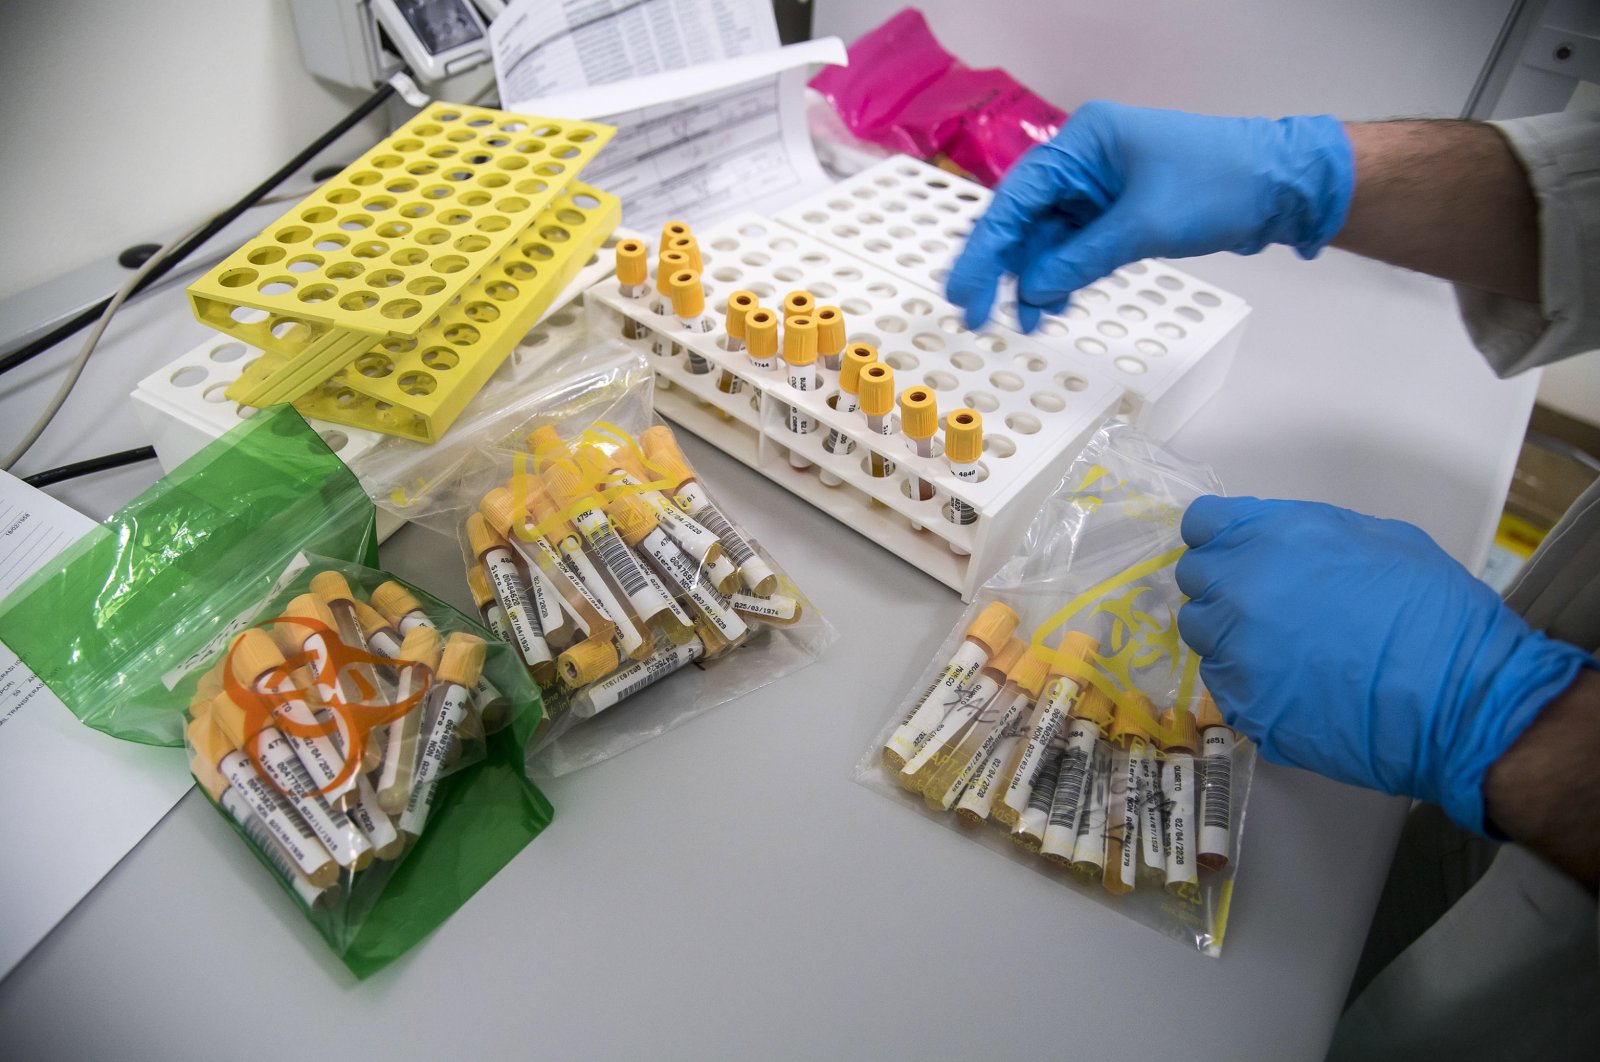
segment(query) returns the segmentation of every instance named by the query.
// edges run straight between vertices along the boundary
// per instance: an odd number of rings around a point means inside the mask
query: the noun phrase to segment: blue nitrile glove
[[[1179,629],[1185,641],[1203,657],[1201,676],[1226,717],[1273,761],[1304,767],[1345,782],[1437,802],[1463,827],[1485,831],[1482,789],[1486,771],[1511,745],[1545,705],[1570,685],[1581,667],[1595,665],[1587,653],[1533,630],[1417,527],[1316,503],[1205,496],[1193,501],[1182,522],[1181,534],[1191,549],[1177,562],[1177,585],[1191,600],[1179,611]]]
[[[977,329],[988,319],[1002,274],[1019,276],[1019,319],[1027,332],[1037,324],[1040,308],[1058,313],[1073,292],[1128,263],[1149,257],[1185,257],[1224,251],[1252,254],[1273,243],[1288,244],[1310,259],[1342,228],[1355,185],[1353,150],[1341,123],[1328,115],[1277,119],[1212,117],[1093,101],[1081,106],[1051,142],[1031,149],[1006,176],[948,276],[947,297],[965,308],[967,327]]]

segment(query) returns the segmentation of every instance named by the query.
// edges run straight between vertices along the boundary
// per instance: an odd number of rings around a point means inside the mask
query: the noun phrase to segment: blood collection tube
[[[375,587],[370,596],[371,605],[403,636],[416,626],[433,626],[426,616],[421,603],[405,586],[391,579]]]
[[[1019,663],[1027,644],[1011,636],[998,651],[981,666],[974,681],[948,692],[946,701],[935,710],[943,712],[943,717],[897,774],[896,779],[904,788],[921,792],[932,776],[949,763],[970,725],[986,711],[1001,693],[1009,672]],[[1008,703],[994,706],[997,714],[1009,707]]]
[[[981,818],[987,818],[995,797],[1000,773],[1009,761],[1031,702],[1027,696],[1002,696],[992,700],[966,730],[956,748],[924,783],[922,789],[926,805],[935,810],[948,810],[971,792],[973,798],[966,802],[969,815],[981,812]],[[1040,656],[1040,663],[1034,665],[1042,677],[1048,665]],[[981,785],[981,792],[973,790]]]
[[[312,881],[298,866],[266,824],[252,809],[248,800],[213,768],[206,768],[197,760],[191,760],[191,769],[200,785],[210,794],[214,802],[228,814],[246,834],[280,878],[306,907],[314,911],[325,911],[335,906],[342,894],[337,884],[336,865],[330,861],[328,866],[335,869],[334,879],[320,885]]]
[[[669,290],[674,313],[681,328],[686,332],[704,334],[714,330],[715,322],[705,311],[704,291],[700,273],[695,269],[683,269],[673,272],[669,278]],[[704,374],[710,371],[710,363],[691,347],[685,345],[684,349],[690,371],[695,374]]]
[[[746,347],[746,321],[748,314],[760,308],[758,298],[753,292],[742,290],[733,293],[728,297],[724,328],[725,332],[723,343],[724,349],[735,353],[744,351]],[[720,374],[717,385],[719,391],[731,395],[742,393],[744,381],[729,370],[724,369]]]
[[[525,500],[525,511],[517,541],[528,548],[547,584],[555,590],[561,607],[580,634],[610,637],[616,632],[617,624],[607,606],[589,589],[589,581],[603,583],[584,555],[575,530],[560,514],[540,478],[522,474],[514,479],[513,498],[520,492]]]
[[[698,243],[695,237],[691,235],[673,237],[668,240],[663,250],[679,251],[685,254],[689,259],[691,268],[698,272],[703,272],[703,262]]]
[[[573,463],[559,462],[548,467],[543,474],[544,483],[552,498],[563,510],[573,514],[572,521],[598,559],[599,565],[625,596],[635,615],[645,624],[658,624],[670,632],[675,624],[684,622],[674,600],[663,592],[648,578],[638,559],[618,536],[603,512],[599,498],[584,484],[582,475]]]
[[[405,714],[391,724],[378,776],[377,793],[379,805],[389,814],[400,814],[408,804],[420,752],[419,739],[427,709],[428,698],[439,662],[442,639],[437,631],[426,627],[416,627],[406,635],[397,656],[400,663],[396,703],[413,702]]]
[[[815,323],[810,317],[797,314],[786,319],[783,331],[783,357],[787,367],[788,386],[796,392],[809,393],[816,391],[820,384],[815,365],[817,354],[817,331]],[[799,406],[791,404],[788,408],[787,425],[790,434],[800,436],[808,435],[815,429],[815,421]],[[811,463],[800,451],[791,448],[788,456],[791,467],[798,469],[810,468]]]
[[[407,841],[413,841],[422,834],[439,782],[447,764],[456,754],[456,733],[467,715],[471,689],[480,675],[485,658],[485,643],[473,635],[453,632],[446,641],[436,674],[436,681],[429,692],[426,720],[427,725],[408,802],[399,819],[400,832]]]
[[[690,263],[687,255],[678,251],[664,251],[658,258],[656,280],[656,294],[651,306],[656,315],[666,316],[673,312],[671,297],[671,276],[676,272],[689,269]],[[663,332],[657,331],[652,346],[653,353],[664,356],[672,353],[676,345]]]
[[[466,530],[469,547],[473,555],[489,574],[491,585],[513,634],[513,641],[524,663],[541,686],[548,685],[554,674],[554,658],[547,643],[538,628],[522,584],[522,577],[513,552],[505,538],[492,528],[480,512],[468,517]]]
[[[1067,866],[1072,864],[1080,828],[1090,803],[1097,749],[1103,744],[1103,728],[1111,722],[1114,706],[1099,688],[1091,686],[1082,691],[1074,703],[1066,726],[1061,767],[1046,829],[1042,837],[1041,851],[1046,857]]]
[[[487,574],[480,564],[474,564],[467,571],[468,586],[483,623],[494,633],[497,639],[509,643],[512,636],[503,612],[494,596]]]
[[[629,696],[703,657],[707,653],[703,635],[697,631],[696,636],[683,644],[665,646],[644,659],[630,662],[603,679],[582,688],[572,697],[571,710],[576,718],[589,718],[613,706]]]
[[[357,600],[344,576],[336,571],[323,571],[313,576],[310,581],[311,591],[319,596],[328,607],[335,619],[340,640],[346,645],[370,653],[370,648],[356,611]],[[380,697],[387,698],[392,696],[392,687],[370,664],[359,662],[354,665],[361,679],[370,684]]]
[[[577,531],[561,514],[541,480],[528,476],[527,490],[529,511],[558,554],[563,570],[581,591],[582,605],[586,615],[579,627],[586,628],[589,637],[616,637],[621,654],[637,659],[647,656],[652,649],[650,639],[628,607],[624,599],[619,599],[608,582],[587,555]]]
[[[1143,765],[1149,753],[1146,728],[1155,720],[1150,702],[1135,690],[1126,690],[1114,710],[1109,736],[1112,752],[1105,863],[1101,880],[1107,890],[1119,896],[1135,888],[1140,862],[1140,838],[1143,813],[1142,803],[1148,771]]]
[[[563,682],[570,688],[574,689],[596,682],[615,671],[619,667],[621,660],[615,644],[612,639],[589,637],[568,648],[557,660],[557,670]]]
[[[1164,848],[1166,857],[1165,888],[1188,900],[1196,894],[1198,883],[1194,829],[1196,804],[1195,755],[1199,747],[1199,737],[1195,717],[1185,708],[1172,708],[1162,714],[1163,756],[1161,762],[1161,801],[1165,814]]]
[[[983,433],[981,412],[970,408],[961,408],[951,412],[946,419],[944,449],[951,473],[964,484],[976,482],[980,472],[979,460],[982,452]],[[952,494],[944,514],[951,523],[964,526],[974,523],[977,519],[975,507]],[[951,551],[964,556],[968,551],[952,544]]]
[[[1102,878],[1109,838],[1110,792],[1115,766],[1111,745],[1107,742],[1098,742],[1091,765],[1089,793],[1084,813],[1080,818],[1079,828],[1072,854],[1072,869],[1082,880],[1089,881]]]
[[[900,396],[901,428],[912,451],[921,457],[931,458],[933,454],[933,440],[938,428],[937,407],[933,389],[923,386],[914,386],[903,391]],[[914,500],[930,500],[935,495],[933,484],[913,474],[908,479],[908,487]]]
[[[782,304],[782,313],[786,325],[790,317],[801,316],[810,317],[816,307],[815,299],[807,292],[802,290],[798,290],[787,293]]]
[[[405,635],[420,627],[438,632],[437,626],[425,613],[416,597],[397,582],[389,581],[374,589],[372,596],[374,602],[382,601],[393,618],[378,610],[378,615],[388,619],[392,628],[401,637],[392,641],[369,640],[375,654],[397,659]],[[480,564],[474,564],[468,571],[468,582],[485,622],[501,641],[511,643],[514,637],[504,621],[504,614],[495,601],[493,613],[484,612],[484,600],[494,602],[492,587],[488,583],[488,576]],[[481,676],[474,690],[473,704],[485,727],[491,730],[498,727],[511,708],[509,699],[485,676]],[[479,598],[480,587],[486,597]],[[358,602],[358,616],[362,608]]]
[[[607,504],[606,510],[623,540],[650,564],[672,589],[688,598],[706,622],[710,623],[727,642],[736,643],[748,635],[748,627],[707,577],[707,573],[662,530],[657,515],[646,505],[631,495],[620,495]]]
[[[662,230],[658,245],[658,251],[664,251],[668,249],[668,244],[673,238],[692,236],[691,227],[685,222],[674,220],[669,220],[663,224]]]
[[[228,740],[260,766],[268,782],[282,794],[341,868],[360,870],[371,864],[375,854],[372,843],[353,823],[345,812],[332,806],[315,791],[317,787],[301,764],[284,735],[268,721],[255,733],[249,732],[245,710],[226,691],[212,700],[211,718]]]
[[[999,789],[998,782],[1000,772],[1022,736],[1021,721],[1028,702],[1025,697],[1012,700],[1010,709],[995,720],[984,742],[991,750],[973,769],[968,781],[954,804],[958,823],[965,826],[977,826],[988,820]]]
[[[1140,858],[1138,872],[1141,882],[1157,886],[1164,885],[1167,873],[1166,858],[1166,825],[1163,811],[1161,766],[1157,753],[1158,747],[1154,739],[1143,741],[1139,768],[1140,788],[1139,792],[1140,832]],[[1157,727],[1153,718],[1150,727],[1152,731]]]
[[[1040,852],[1063,762],[1063,743],[1059,732],[1046,750],[1041,761],[1028,802],[1012,831],[1012,841],[1034,854]]]
[[[845,319],[842,310],[835,306],[820,306],[811,316],[817,327],[817,355],[823,369],[832,372],[840,372],[842,365],[842,354],[845,346],[846,334]]]
[[[776,366],[779,347],[778,343],[779,337],[777,317],[770,309],[758,308],[746,314],[745,325],[747,351],[752,368],[761,371],[772,371]]]
[[[521,571],[526,573],[527,598],[532,610],[532,617],[545,641],[553,651],[558,651],[577,639],[577,633],[562,611],[560,594],[543,571],[537,548],[531,544],[535,533],[525,509],[515,504],[513,491],[505,486],[490,490],[480,501],[479,511],[491,529],[505,541],[523,562]]]
[[[895,403],[893,368],[881,362],[875,362],[861,369],[859,389],[860,406],[869,434],[886,437],[892,433],[892,412]],[[875,449],[869,455],[868,470],[870,475],[881,478],[893,475],[895,465]]]
[[[849,346],[842,356],[839,379],[839,392],[835,400],[835,408],[840,414],[849,415],[857,413],[860,407],[859,402],[860,375],[862,368],[878,360],[877,348],[865,343],[856,343]],[[824,451],[840,455],[848,455],[855,450],[855,442],[844,432],[834,427],[823,442]],[[819,476],[825,485],[836,486],[841,482],[839,477],[823,469]]]
[[[761,597],[771,595],[778,586],[777,576],[759,555],[752,544],[738,531],[712,501],[683,455],[670,429],[657,425],[645,430],[639,438],[654,468],[660,471],[670,485],[673,500],[693,517],[717,535],[747,589]]]
[[[309,657],[309,681],[299,680],[293,674],[277,673],[274,694],[302,693],[304,698],[291,698],[284,706],[285,713],[301,727],[314,726],[324,733],[336,759],[336,773],[344,777],[324,794],[333,806],[346,810],[357,798],[356,779],[362,771],[375,766],[380,747],[352,734],[342,714],[320,710],[325,705],[358,706],[382,698],[375,687],[363,689],[355,673],[335,666],[336,655],[327,638],[337,638],[336,621],[326,603],[314,592],[296,596],[284,607],[282,619],[273,625],[272,638],[282,642],[281,657]],[[359,739],[363,742],[361,763],[353,770],[343,771],[346,753]],[[306,703],[305,713],[296,706],[297,699]]]
[[[1231,789],[1232,767],[1236,738],[1232,729],[1227,726],[1208,690],[1201,694],[1196,723],[1200,736],[1203,759],[1200,801],[1200,840],[1198,860],[1200,868],[1219,872],[1228,865],[1231,855],[1232,812]]]
[[[997,654],[1011,638],[1020,621],[1015,611],[1004,603],[996,601],[986,604],[971,622],[951,657],[924,693],[918,698],[884,746],[882,756],[885,766],[895,772],[901,771],[941,721],[947,704],[955,700],[957,693],[972,682],[981,667]]]
[[[649,288],[649,266],[647,249],[642,241],[634,239],[619,240],[615,247],[615,270],[619,287],[619,294],[626,299],[640,301],[647,295]],[[638,339],[644,335],[644,327],[631,317],[624,315],[622,326],[622,334],[625,339]]]
[[[397,655],[404,636],[380,613],[368,603],[357,600],[354,604],[355,611],[368,647],[374,654],[393,660]]]
[[[1098,649],[1098,641],[1079,631],[1068,631],[1063,634],[1055,653],[1050,656],[1048,685],[1026,724],[1028,728],[1025,738],[1001,775],[1001,796],[993,812],[996,819],[1014,827],[1029,802],[1035,777],[1045,752],[1065,722],[1072,705],[1083,690],[1083,680]]]
[[[575,450],[575,459],[593,487],[614,490],[623,488],[652,509],[665,531],[683,551],[697,562],[717,569],[712,582],[720,584],[730,574],[736,578],[736,571],[729,562],[718,569],[717,563],[723,556],[723,547],[715,534],[681,510],[650,485],[657,478],[639,462],[640,453],[621,446],[611,455],[595,445],[584,445]]]
[[[341,808],[370,841],[378,859],[396,858],[402,849],[399,840],[362,768],[351,768],[345,755],[348,745],[341,746],[327,723],[319,722],[306,698],[310,692],[296,688],[288,663],[270,635],[258,628],[247,629],[237,636],[228,654],[235,676],[252,691],[275,700],[273,717],[313,787],[325,797],[336,792],[344,795],[343,801],[330,801],[328,806]],[[381,739],[375,735],[371,738],[376,749]]]
[[[338,880],[339,866],[287,797],[262,778],[246,757],[217,725],[208,706],[187,724],[185,734],[193,753],[191,764],[197,779],[216,797],[217,778],[222,780],[245,801],[271,836],[292,860],[297,870],[319,889],[329,886]]]

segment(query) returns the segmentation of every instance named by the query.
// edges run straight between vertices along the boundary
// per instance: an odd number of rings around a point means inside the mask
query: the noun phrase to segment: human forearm
[[[1504,835],[1537,852],[1592,888],[1600,883],[1600,735],[1600,672],[1585,668],[1566,691],[1550,702],[1512,745],[1488,770],[1483,787],[1487,817]]]
[[[1501,132],[1488,124],[1459,121],[1401,121],[1346,124],[1355,157],[1356,185],[1348,217],[1333,244],[1356,253],[1474,287],[1534,302],[1539,301],[1539,236],[1537,210],[1527,174]]]

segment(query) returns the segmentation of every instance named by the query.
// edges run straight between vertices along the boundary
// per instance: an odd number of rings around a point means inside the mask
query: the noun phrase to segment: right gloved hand
[[[1277,119],[1212,117],[1093,101],[1082,106],[1053,140],[1030,150],[1005,177],[947,278],[947,297],[964,308],[968,328],[977,329],[989,318],[1002,274],[1018,276],[1018,318],[1025,332],[1034,331],[1042,311],[1059,312],[1073,292],[1128,263],[1149,257],[1187,257],[1227,250],[1251,255],[1271,243],[1288,244],[1310,259],[1342,228],[1355,186],[1353,150],[1341,124],[1329,115]]]

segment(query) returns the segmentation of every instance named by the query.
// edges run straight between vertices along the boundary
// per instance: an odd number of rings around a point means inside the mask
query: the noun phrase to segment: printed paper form
[[[4,978],[155,824],[191,785],[183,750],[154,748],[115,739],[86,727],[0,642],[0,978]],[[94,525],[91,520],[9,475],[0,471],[0,599]]]
[[[592,118],[618,126],[618,133],[582,178],[623,198],[625,226],[643,231],[674,218],[705,225],[745,209],[765,213],[827,184],[806,132],[803,91],[805,63],[845,61],[843,46],[834,38],[780,49],[771,7],[765,0],[589,0],[517,0],[490,28],[503,107],[546,116]]]

